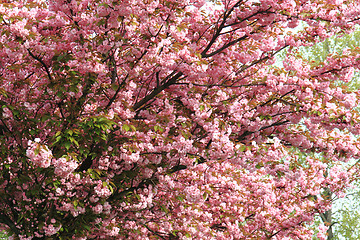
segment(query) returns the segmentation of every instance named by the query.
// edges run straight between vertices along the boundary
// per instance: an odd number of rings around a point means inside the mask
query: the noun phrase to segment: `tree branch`
[[[20,233],[19,229],[18,229],[14,223],[7,215],[0,213],[0,223],[2,223],[8,226],[11,230],[13,232],[17,235],[21,234]]]
[[[52,81],[53,83],[53,80],[48,67],[41,58],[40,58],[36,56],[28,49],[27,50],[30,56],[34,58],[36,60],[44,67],[48,77],[51,83]]]
[[[176,74],[163,84],[153,90],[150,94],[146,96],[141,100],[139,102],[135,103],[133,107],[132,107],[134,111],[138,110],[140,108],[157,95],[162,91],[171,85],[175,83],[177,79],[181,77],[184,74],[181,72],[179,72]]]

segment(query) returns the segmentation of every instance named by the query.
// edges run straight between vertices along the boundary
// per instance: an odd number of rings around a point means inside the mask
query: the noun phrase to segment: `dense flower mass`
[[[357,139],[360,129],[358,109],[359,92],[350,90],[347,85],[359,68],[360,51],[356,48],[330,54],[323,63],[315,64],[305,59],[298,52],[299,47],[313,45],[327,38],[352,32],[359,21],[360,1],[318,0],[201,0],[46,0],[10,0],[0,2],[0,187],[0,225],[16,238],[23,239],[255,239],[310,239],[313,233],[308,227],[315,215],[332,207],[327,191],[340,195],[358,175],[359,165],[346,170],[341,163],[360,156],[360,147]],[[326,229],[326,225],[320,227],[319,238],[325,239]]]

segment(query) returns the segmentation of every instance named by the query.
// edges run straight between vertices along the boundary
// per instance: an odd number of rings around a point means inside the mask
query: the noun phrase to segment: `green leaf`
[[[74,208],[76,209],[79,203],[79,201],[78,200],[74,200],[73,203]]]
[[[65,148],[68,150],[69,150],[71,146],[71,142],[67,141],[64,143]]]
[[[208,194],[206,193],[203,194],[203,199],[206,200],[208,198]]]
[[[163,212],[168,213],[169,211],[166,206],[162,205],[161,204],[160,208]]]
[[[60,55],[56,57],[58,58],[55,60],[60,61],[63,59],[64,59],[64,55]]]
[[[91,230],[90,226],[87,225],[83,225],[83,226],[86,230],[91,231]]]
[[[295,215],[297,211],[294,209],[290,214],[289,216],[292,217]]]
[[[57,136],[55,142],[53,143],[56,143],[60,141],[62,137],[63,136]]]
[[[125,124],[122,126],[122,129],[127,132],[130,130],[130,129],[129,125]]]
[[[245,221],[241,222],[238,223],[239,228],[240,227],[244,227],[246,225],[247,221],[246,219]]]
[[[38,155],[40,152],[40,148],[38,147],[35,149],[34,150],[35,155]]]
[[[18,217],[17,222],[17,224],[19,224],[23,218],[24,216],[25,215],[20,215],[20,217]]]
[[[241,145],[239,149],[240,152],[243,152],[247,150],[247,146],[245,145]]]
[[[176,199],[180,201],[183,201],[184,199],[184,197],[180,195],[176,196]]]
[[[162,133],[164,130],[163,128],[157,125],[155,126],[154,127],[155,132],[159,131],[160,132]]]

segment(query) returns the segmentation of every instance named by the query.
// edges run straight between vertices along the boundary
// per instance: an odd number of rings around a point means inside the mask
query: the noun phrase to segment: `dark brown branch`
[[[162,91],[168,87],[176,82],[183,74],[182,72],[179,72],[176,74],[167,81],[158,87],[154,89],[151,93],[138,102],[134,104],[133,109],[135,111],[142,107],[144,105],[149,101],[159,94]]]
[[[225,26],[224,27],[223,29],[240,24],[245,21],[248,20],[250,20],[250,18],[254,17],[259,14],[272,13],[274,12],[271,12],[267,11],[271,9],[271,8],[270,6],[267,10],[263,11],[259,11],[252,14],[247,17],[240,20],[239,18],[240,21],[234,22]],[[223,35],[228,33],[233,32],[242,28],[243,27],[240,27],[233,29],[223,33],[220,33],[220,35]]]
[[[216,50],[211,53],[207,54],[201,54],[202,58],[208,58],[213,56],[221,52],[231,46],[241,41],[246,39],[248,36],[246,35],[244,36],[239,38],[232,41],[228,43],[223,45],[223,46]]]
[[[316,75],[310,76],[312,78],[319,77],[317,76],[323,75],[328,73],[332,73],[341,71],[347,68],[352,67],[350,65],[348,66],[344,66],[339,69],[331,69],[323,72]]]
[[[163,235],[167,234],[165,233],[160,233],[155,231],[150,228],[145,224],[141,224],[147,229],[149,230],[147,231],[149,231],[160,238],[164,240],[167,240]]]
[[[291,93],[295,92],[295,89],[292,89],[292,90],[286,93],[279,97],[274,99],[270,99],[266,102],[260,105],[260,106],[264,106],[273,101],[274,100],[275,100],[273,104],[277,103],[277,102],[282,100],[282,98]]]
[[[236,138],[236,141],[240,141],[244,140],[246,136],[253,134],[256,132],[258,132],[266,129],[269,128],[277,126],[283,125],[291,121],[287,120],[283,120],[285,121],[279,121],[274,123],[270,125],[261,127],[259,130],[255,131],[246,131],[241,135]]]
[[[86,171],[92,166],[93,161],[95,157],[91,152],[90,152],[83,162],[81,164],[75,171],[77,172],[81,172]],[[95,146],[93,143],[90,148],[92,152],[95,147]]]
[[[116,201],[123,198],[124,197],[138,189],[142,189],[150,185],[154,184],[155,181],[157,181],[157,179],[143,179],[138,185],[134,187],[130,187],[125,190],[124,190],[120,192],[115,193],[107,199],[109,200],[107,201]]]
[[[216,87],[233,88],[247,87],[254,86],[266,86],[266,84],[264,83],[245,84],[241,85],[234,85],[216,84],[199,84],[193,83],[192,85],[194,86],[210,88],[212,87]],[[190,85],[190,83],[176,83],[173,85]]]
[[[285,121],[280,121],[272,124],[268,126],[265,126],[259,129],[258,131],[261,131],[271,127],[283,125],[291,121],[287,120],[283,120]]]
[[[202,58],[203,57],[206,56],[208,51],[216,41],[220,34],[222,30],[225,26],[226,21],[231,14],[234,10],[235,8],[239,6],[242,1],[243,0],[240,0],[230,9],[224,12],[223,17],[223,19],[219,27],[217,27],[215,32],[212,38],[209,43],[206,47],[201,53]]]
[[[48,77],[51,83],[52,82],[53,82],[52,76],[51,75],[49,69],[42,59],[36,56],[28,49],[27,50],[30,56],[34,58],[36,60],[44,67]]]
[[[105,109],[108,109],[115,100],[118,94],[122,88],[125,84],[127,77],[128,79],[129,74],[127,74],[124,79],[121,83],[116,90],[115,94],[112,96],[108,103],[105,107]]]

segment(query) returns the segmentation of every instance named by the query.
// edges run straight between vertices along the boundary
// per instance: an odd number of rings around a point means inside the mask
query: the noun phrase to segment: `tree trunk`
[[[323,213],[320,213],[320,216],[324,224],[329,227],[327,231],[327,240],[332,240],[333,238],[333,232],[332,225],[333,227],[332,218],[332,209],[330,208],[329,210]],[[325,188],[324,194],[324,198],[331,199],[332,195],[331,189]]]

